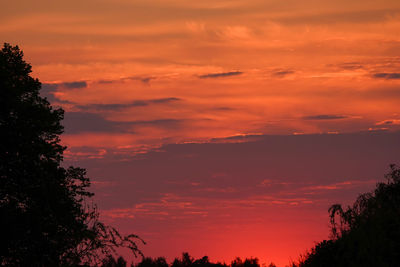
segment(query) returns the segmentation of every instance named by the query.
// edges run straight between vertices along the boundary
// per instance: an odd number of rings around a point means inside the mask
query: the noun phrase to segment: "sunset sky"
[[[230,261],[236,256],[256,256],[263,262],[273,262],[283,266],[329,235],[328,207],[335,203],[350,204],[360,193],[372,190],[377,181],[382,181],[390,163],[400,163],[400,0],[341,0],[329,1],[307,0],[201,0],[93,0],[45,1],[17,0],[5,3],[0,10],[0,41],[20,46],[33,69],[33,75],[42,81],[42,95],[66,111],[62,141],[69,148],[65,153],[66,163],[87,168],[102,218],[127,233],[132,232],[143,238],[148,244],[141,247],[146,256],[166,256],[169,262],[185,250],[197,258],[208,254],[213,261]]]

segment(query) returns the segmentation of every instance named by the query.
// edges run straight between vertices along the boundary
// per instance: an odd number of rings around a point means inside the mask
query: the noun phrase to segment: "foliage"
[[[0,219],[0,234],[2,241],[0,245],[0,265],[15,266],[59,266],[96,265],[104,258],[114,253],[116,247],[128,247],[135,255],[140,252],[135,242],[138,237],[134,235],[121,236],[116,229],[105,225],[99,220],[96,207],[88,201],[93,195],[88,189],[90,182],[84,169],[72,167],[62,168],[63,152],[66,148],[60,144],[60,135],[63,131],[61,121],[65,112],[60,108],[54,109],[46,99],[40,96],[41,83],[30,76],[31,66],[23,60],[23,52],[18,48],[5,43],[0,53]]]
[[[104,267],[126,267],[127,262],[125,260],[122,256],[118,257],[118,259],[116,259],[112,256],[111,255],[104,259],[101,266]]]
[[[387,183],[378,183],[374,191],[360,195],[352,206],[345,208],[338,204],[332,205],[329,210],[330,216],[332,239],[323,241],[317,244],[298,264],[299,267],[320,266],[397,266],[400,258],[400,169],[394,165],[390,165],[390,172],[386,175]]]
[[[149,257],[144,257],[141,262],[136,265],[138,267],[169,267],[168,263],[167,263],[165,258],[161,257],[159,257],[155,259],[153,259]]]
[[[245,261],[242,261],[241,258],[237,258],[231,263],[231,267],[258,267],[260,266],[257,258],[249,258],[251,259],[246,258]]]
[[[135,267],[195,267],[261,267],[257,258],[246,258],[244,261],[239,257],[233,260],[230,265],[223,263],[218,262],[216,263],[210,262],[208,255],[198,259],[195,259],[186,252],[183,252],[181,258],[175,258],[170,265],[166,262],[165,258],[160,258],[154,259],[146,257],[147,258],[143,258],[141,262],[135,265]],[[272,262],[268,267],[277,267]]]

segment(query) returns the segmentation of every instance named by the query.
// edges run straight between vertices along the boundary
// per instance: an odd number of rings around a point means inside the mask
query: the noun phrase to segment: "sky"
[[[236,256],[258,256],[263,263],[273,261],[281,267],[329,235],[328,207],[335,203],[351,204],[360,193],[372,190],[377,181],[382,181],[390,163],[399,163],[400,133],[400,2],[396,0],[317,1],[239,0],[135,0],[37,1],[19,0],[6,3],[0,11],[0,41],[20,46],[33,68],[32,75],[42,81],[42,95],[66,111],[62,141],[68,148],[65,154],[65,163],[87,168],[102,218],[125,232],[134,232],[147,241],[142,251],[149,256],[165,256],[171,260],[185,250],[197,257],[209,255],[212,260],[230,261]]]

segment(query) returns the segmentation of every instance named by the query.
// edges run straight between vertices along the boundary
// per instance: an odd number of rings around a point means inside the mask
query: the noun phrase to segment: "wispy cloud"
[[[357,62],[346,62],[336,65],[338,67],[345,70],[355,70],[364,68],[364,67],[361,63]]]
[[[67,88],[86,88],[87,86],[87,82],[85,81],[77,81],[75,82],[66,82],[59,84],[61,86]]]
[[[73,81],[71,82],[53,83],[43,83],[42,85],[42,89],[46,91],[54,91],[60,88],[74,89],[85,88],[87,87],[87,82],[85,81]]]
[[[325,114],[321,114],[317,115],[314,115],[301,117],[305,120],[334,120],[350,118],[347,116],[343,115]]]
[[[217,73],[211,73],[197,76],[202,79],[211,78],[220,78],[224,77],[235,76],[243,74],[243,72],[239,71],[233,71],[229,72]]]
[[[387,80],[396,79],[400,79],[400,73],[376,73],[372,75],[374,76],[372,77],[376,78],[387,79]]]
[[[133,218],[136,216],[149,216],[154,217],[159,219],[169,215],[174,216],[178,215],[186,217],[189,216],[203,216],[208,213],[202,209],[202,207],[195,206],[192,199],[182,197],[172,193],[163,193],[159,198],[149,202],[144,202],[136,204],[132,207],[124,208],[117,208],[103,211],[102,215],[115,219],[116,218]]]
[[[371,184],[375,184],[377,180],[370,179],[372,180],[354,180],[346,181],[330,184],[309,186],[301,188],[303,190],[335,190],[346,189],[350,189],[354,187]]]
[[[158,119],[154,120],[150,120],[138,121],[129,122],[133,125],[152,126],[156,127],[163,128],[171,129],[178,128],[184,120],[176,119]]]
[[[278,70],[276,71],[275,71],[271,74],[274,76],[279,77],[283,77],[294,73],[294,71],[292,70]]]
[[[139,81],[148,84],[152,79],[156,78],[152,76],[132,76],[130,77],[124,77],[117,79],[102,79],[98,80],[82,81],[59,82],[57,83],[42,83],[42,90],[49,92],[56,91],[56,90],[61,88],[68,89],[79,89],[88,87],[88,82],[103,84],[111,84],[116,82],[127,81],[131,80],[132,81]]]
[[[104,158],[107,154],[107,149],[101,148],[84,147],[81,147],[77,148],[68,148],[64,153],[65,158],[70,160],[75,159],[81,158],[92,159],[100,159]],[[93,181],[90,183],[94,184],[97,183]]]
[[[117,82],[132,80],[140,81],[146,84],[147,84],[152,80],[156,78],[157,77],[151,76],[131,76],[129,77],[124,77],[117,79],[104,79],[96,81],[97,83],[104,84],[109,84]]]
[[[65,116],[63,123],[65,125],[65,129],[66,133],[70,134],[74,134],[84,132],[113,132],[117,133],[126,132],[133,132],[131,129],[132,124],[128,122],[117,122],[108,120],[97,114],[85,112],[67,112]]]
[[[82,110],[100,110],[107,111],[118,110],[133,107],[139,107],[148,106],[152,104],[166,104],[174,102],[177,102],[183,100],[180,98],[172,97],[169,97],[165,98],[151,99],[143,100],[139,100],[133,101],[129,103],[121,103],[99,104],[92,104],[80,105],[76,105],[76,107]]]
[[[48,92],[52,92],[58,89],[59,85],[59,84],[43,83],[41,87],[41,92],[48,93]]]
[[[133,107],[146,106],[149,104],[144,101],[138,100],[139,101],[134,101],[130,103],[122,104],[113,103],[111,104],[94,104],[80,105],[76,105],[76,107],[82,110],[93,110],[91,109],[109,111],[114,110],[118,110]]]
[[[134,133],[134,129],[143,126],[148,126],[158,128],[175,129],[180,127],[184,120],[174,119],[161,119],[149,120],[127,121],[115,121],[109,120],[105,118],[98,114],[87,112],[68,112],[65,116],[64,122],[66,133],[73,134],[87,132],[119,133]]]
[[[136,76],[132,76],[134,77],[130,77],[126,79],[136,80],[140,81],[144,83],[148,83],[153,79],[155,79],[155,77],[150,77],[146,76],[144,77]]]
[[[380,22],[388,20],[392,16],[396,15],[400,11],[397,7],[396,9],[386,9],[364,10],[349,11],[329,12],[310,13],[305,15],[303,14],[292,14],[276,19],[276,21],[287,24],[321,24],[344,23],[350,23],[359,24],[369,22]]]
[[[168,103],[172,102],[181,101],[182,99],[174,97],[170,97],[166,98],[162,98],[156,99],[146,100],[150,103]]]
[[[377,125],[400,125],[400,119],[389,119],[381,121],[380,121],[375,124]]]

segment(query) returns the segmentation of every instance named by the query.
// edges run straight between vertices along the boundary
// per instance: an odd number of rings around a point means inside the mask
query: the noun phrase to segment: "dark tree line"
[[[0,266],[89,266],[101,264],[102,259],[115,254],[115,249],[119,247],[127,247],[135,254],[140,253],[136,244],[138,237],[134,235],[121,236],[117,230],[100,222],[95,205],[90,204],[90,198],[94,195],[88,190],[90,182],[84,169],[75,167],[64,168],[62,164],[65,147],[60,144],[60,136],[64,130],[61,122],[65,112],[60,108],[53,108],[47,100],[40,95],[41,83],[30,76],[31,66],[24,61],[22,51],[16,46],[5,44],[0,51]]]
[[[152,258],[148,257],[144,257],[140,263],[136,264],[131,264],[131,267],[260,267],[259,260],[256,258],[247,258],[243,260],[239,257],[235,259],[229,264],[217,262],[217,263],[210,262],[208,255],[198,259],[195,259],[187,253],[182,253],[181,258],[175,258],[171,264],[168,264],[164,257]],[[121,257],[117,259],[110,257],[104,261],[102,267],[126,267],[127,265],[126,261]],[[276,267],[276,264],[270,263],[267,267]]]

